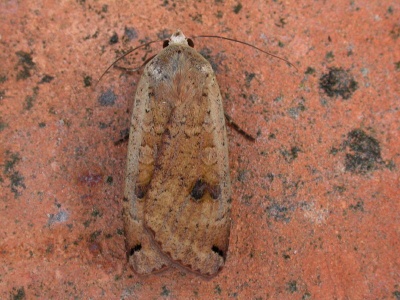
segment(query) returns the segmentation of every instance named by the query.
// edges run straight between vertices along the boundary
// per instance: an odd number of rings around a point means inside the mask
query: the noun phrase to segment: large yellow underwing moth
[[[123,207],[123,215],[128,259],[135,272],[139,274],[150,274],[174,266],[182,268],[205,277],[211,277],[217,274],[224,265],[228,249],[230,229],[231,189],[228,160],[228,148],[222,99],[215,75],[209,62],[194,49],[191,39],[187,39],[179,29],[171,37],[162,51],[147,64],[137,87],[132,115],[128,149],[127,168]]]

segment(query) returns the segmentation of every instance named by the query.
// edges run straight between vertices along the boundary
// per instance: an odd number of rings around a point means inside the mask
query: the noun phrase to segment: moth
[[[128,261],[137,274],[150,274],[172,267],[182,268],[205,277],[215,276],[224,265],[228,249],[231,221],[231,188],[228,158],[228,147],[223,106],[220,90],[210,63],[193,48],[193,42],[178,29],[169,39],[162,50],[146,65],[136,90],[131,121],[128,150],[126,178],[123,203],[123,215]]]

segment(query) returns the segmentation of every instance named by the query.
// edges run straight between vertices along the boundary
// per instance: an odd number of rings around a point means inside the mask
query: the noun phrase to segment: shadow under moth
[[[150,274],[175,266],[206,277],[215,276],[224,265],[228,249],[230,229],[231,189],[228,160],[228,148],[222,99],[215,75],[209,62],[194,49],[192,41],[187,39],[179,29],[171,37],[163,50],[146,65],[136,91],[130,130],[123,208],[124,226],[128,259],[135,272],[139,274]]]

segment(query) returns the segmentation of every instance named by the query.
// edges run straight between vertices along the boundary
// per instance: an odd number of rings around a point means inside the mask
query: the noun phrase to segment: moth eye
[[[165,40],[163,43],[163,48],[165,48],[169,46],[169,40]]]
[[[216,245],[212,246],[212,251],[218,254],[219,256],[224,257],[224,252],[216,246],[214,246]]]
[[[131,248],[129,252],[129,256],[131,256],[136,252],[140,251],[142,247],[141,244],[137,244],[137,245]]]
[[[188,38],[187,41],[189,46],[193,48],[194,48],[194,43],[192,39]]]
[[[206,183],[204,182],[200,179],[198,179],[195,184],[191,192],[191,196],[196,200],[200,200],[203,196],[206,188]]]

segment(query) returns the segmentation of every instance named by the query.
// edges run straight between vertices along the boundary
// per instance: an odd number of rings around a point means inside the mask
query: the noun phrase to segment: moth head
[[[163,44],[163,48],[165,48],[170,45],[175,44],[187,45],[193,48],[194,46],[193,40],[189,38],[186,38],[184,34],[183,34],[181,30],[177,30],[174,34],[172,34],[169,40],[165,40]]]

